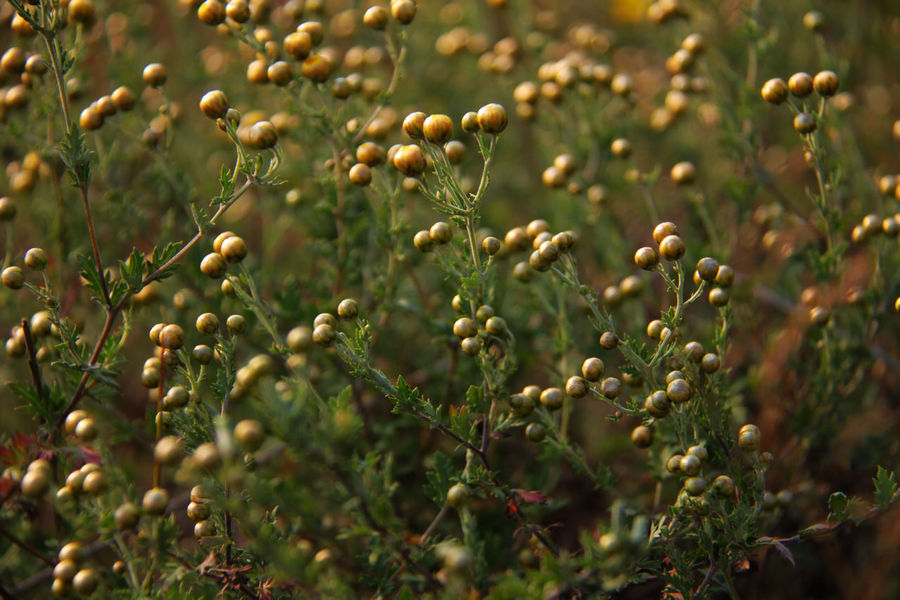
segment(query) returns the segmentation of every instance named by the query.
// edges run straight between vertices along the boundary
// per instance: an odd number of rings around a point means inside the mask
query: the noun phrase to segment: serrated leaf
[[[145,263],[143,255],[135,247],[126,261],[119,261],[120,267],[120,273],[130,292],[135,293],[140,291],[144,273]]]
[[[876,503],[880,508],[887,508],[892,502],[897,492],[898,487],[894,473],[888,471],[879,465],[877,468],[876,476],[872,479],[876,490],[874,494]]]
[[[842,492],[835,492],[828,498],[829,518],[831,520],[843,521],[847,518],[850,501],[848,497]]]
[[[482,387],[473,385],[469,387],[466,393],[466,404],[471,412],[480,413],[486,412],[486,405],[484,397],[484,391]]]
[[[86,287],[96,294],[95,298],[102,302],[103,295],[100,276],[92,257],[86,254],[79,254],[78,258],[81,268],[80,275],[86,280]]]
[[[69,170],[76,186],[85,187],[89,184],[91,173],[91,164],[94,159],[94,153],[88,149],[85,143],[83,132],[76,122],[72,124],[71,129],[63,138],[59,145],[59,153],[63,162]]]

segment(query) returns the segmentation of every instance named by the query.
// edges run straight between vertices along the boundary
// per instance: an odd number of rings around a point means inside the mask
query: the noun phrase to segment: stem
[[[34,385],[37,391],[40,402],[44,404],[44,392],[40,368],[36,358],[36,354],[34,346],[34,342],[31,334],[30,321],[26,318],[22,318],[22,325],[28,357],[28,364]]]
[[[108,310],[112,310],[112,302],[108,291],[97,240],[90,207],[87,190],[87,183],[85,182],[80,185],[82,203],[87,221],[90,240],[95,264],[98,271],[99,278],[104,300]]]
[[[132,294],[128,292],[121,300],[110,308],[107,312],[105,323],[80,381],[68,404],[57,419],[50,434],[50,441],[54,440],[69,413],[76,408],[85,392],[91,376],[91,372],[98,359],[104,344],[111,332],[116,319],[127,303]],[[164,272],[183,257],[205,234],[205,230],[201,230],[170,259],[152,273],[144,277],[142,284],[142,288],[159,278]],[[213,225],[220,216],[249,188],[251,181],[247,180],[233,195],[229,202],[221,205],[209,222],[209,226]]]
[[[434,518],[420,537],[418,542],[419,546],[424,546],[427,540],[440,522],[446,515],[449,511],[450,505],[445,503],[441,509]]]
[[[50,35],[45,31],[41,33],[46,46],[51,63],[51,68],[54,74],[58,92],[60,105],[64,117],[66,132],[71,134],[71,125],[67,95],[65,89],[65,85],[58,45],[54,35]],[[46,10],[42,11],[42,18],[46,20]]]

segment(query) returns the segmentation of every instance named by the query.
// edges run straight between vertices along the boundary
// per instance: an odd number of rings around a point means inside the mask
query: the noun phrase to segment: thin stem
[[[45,556],[36,548],[30,544],[20,539],[7,530],[4,526],[0,525],[0,536],[4,537],[16,546],[34,556],[47,565],[53,566],[54,562]]]
[[[68,99],[67,97],[58,44],[55,37],[45,32],[41,33],[45,43],[51,63],[51,68],[54,74],[59,96],[60,106],[62,110],[67,134],[71,132],[71,125],[69,113]],[[42,11],[45,19],[45,11]]]
[[[31,332],[30,321],[26,318],[22,318],[22,325],[28,358],[28,364],[34,385],[37,391],[38,397],[42,404],[44,401],[44,389],[39,365],[36,356],[34,341]]]
[[[98,271],[99,278],[104,301],[108,309],[112,309],[112,303],[107,286],[94,226],[89,202],[86,181],[80,187],[82,202],[88,226],[88,230],[95,264]]]
[[[446,515],[450,509],[450,505],[445,503],[441,509],[427,527],[424,533],[420,537],[418,542],[419,546],[424,546],[427,540],[436,528],[440,522]]]

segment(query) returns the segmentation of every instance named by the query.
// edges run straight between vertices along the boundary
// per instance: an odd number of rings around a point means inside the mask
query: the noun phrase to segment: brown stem
[[[26,350],[28,355],[28,364],[34,385],[37,391],[39,400],[44,403],[44,392],[41,374],[39,365],[37,361],[33,338],[31,332],[30,323],[27,318],[23,318],[22,321]]]
[[[445,504],[427,527],[424,533],[420,537],[418,542],[419,546],[423,546],[434,530],[440,522],[445,516],[449,510],[450,506],[449,504]]]
[[[47,565],[53,566],[54,562],[50,559],[43,555],[40,551],[30,544],[18,538],[7,530],[4,526],[0,526],[0,536],[4,537],[12,543],[40,560]]]
[[[163,406],[163,394],[165,387],[165,367],[166,365],[164,360],[160,360],[159,377],[159,381],[157,389],[155,428],[155,440],[158,443],[162,436],[162,429],[163,421],[161,417]],[[153,479],[153,487],[159,487],[161,479],[161,464],[154,456]]]
[[[346,199],[345,180],[340,153],[336,141],[332,140],[332,156],[334,163],[333,171],[335,180],[336,200],[336,206],[333,212],[335,218],[337,241],[337,271],[334,290],[335,297],[339,295],[343,285],[345,265],[348,252],[347,241],[345,235],[345,219]]]
[[[50,441],[54,439],[68,414],[77,407],[87,388],[88,383],[91,377],[91,368],[96,364],[103,346],[110,333],[118,315],[128,302],[132,294],[127,292],[122,299],[108,310],[105,323],[90,358],[86,369],[77,387],[65,409],[58,418],[50,435]],[[152,273],[144,277],[141,287],[145,287],[157,279],[169,268],[183,257],[204,235],[205,231],[198,231],[175,255]],[[236,201],[251,185],[248,179],[234,194],[232,199]],[[223,204],[210,220],[211,226],[230,204]]]
[[[107,307],[111,310],[112,306],[111,298],[108,291],[97,240],[90,207],[87,190],[87,182],[82,182],[80,188],[83,207],[87,221],[90,240],[95,264],[98,271],[99,278],[104,300]]]

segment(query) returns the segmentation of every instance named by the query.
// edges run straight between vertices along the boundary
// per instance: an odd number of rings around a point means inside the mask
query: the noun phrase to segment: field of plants
[[[626,0],[4,0],[0,6],[0,332],[0,600],[64,598],[179,599],[397,599],[890,599],[900,597],[900,9],[895,1]]]

